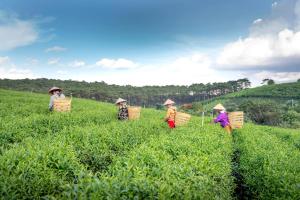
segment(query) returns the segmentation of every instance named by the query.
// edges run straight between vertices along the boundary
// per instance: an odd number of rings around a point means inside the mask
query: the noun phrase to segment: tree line
[[[146,86],[140,87],[128,85],[123,86],[112,84],[108,84],[102,81],[100,82],[92,82],[68,80],[62,80],[41,78],[39,79],[22,79],[18,80],[4,79],[0,79],[0,87],[6,89],[10,89],[24,91],[28,91],[40,93],[47,93],[48,89],[53,86],[61,87],[66,95],[72,95],[74,97],[87,98],[110,103],[114,102],[119,97],[127,99],[129,104],[150,107],[156,106],[164,101],[165,99],[170,98],[174,100],[177,104],[181,104],[212,99],[219,96],[249,88],[251,86],[251,82],[246,78],[226,82],[210,83],[205,84],[201,83],[194,84],[187,86],[172,85],[160,86]]]

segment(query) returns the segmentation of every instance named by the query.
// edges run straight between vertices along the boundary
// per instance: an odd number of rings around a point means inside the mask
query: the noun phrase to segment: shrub
[[[254,122],[259,124],[272,125],[277,125],[281,123],[281,115],[279,106],[274,102],[272,101],[262,101],[260,102],[246,101],[239,106],[239,109],[244,111],[249,119],[250,119]]]
[[[58,141],[52,141],[51,139],[47,139],[40,141],[30,139],[25,141],[24,145],[13,148],[5,152],[0,158],[0,197],[6,199],[38,199],[44,197],[52,197],[62,192],[64,184],[69,184],[76,181],[78,175],[86,170],[84,166],[78,163],[74,150],[69,146]]]
[[[243,129],[239,130],[235,135],[237,139],[237,145],[240,152],[240,172],[244,178],[244,180],[248,187],[252,195],[252,199],[300,199],[300,194],[299,185],[300,181],[300,177],[299,173],[300,169],[300,152],[293,146],[282,141],[274,135],[270,134],[262,129],[249,124]]]

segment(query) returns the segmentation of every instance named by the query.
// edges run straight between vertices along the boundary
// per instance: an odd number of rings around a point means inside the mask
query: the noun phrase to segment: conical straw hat
[[[57,87],[53,87],[49,89],[48,92],[51,93],[52,93],[52,92],[57,90],[61,91],[63,90]]]
[[[171,105],[176,103],[170,99],[167,99],[164,104],[165,105]]]
[[[123,103],[121,102],[126,102],[126,100],[121,98],[118,98],[116,102],[114,103],[116,104]]]
[[[217,110],[225,110],[225,107],[221,104],[220,103],[218,104],[212,109]]]

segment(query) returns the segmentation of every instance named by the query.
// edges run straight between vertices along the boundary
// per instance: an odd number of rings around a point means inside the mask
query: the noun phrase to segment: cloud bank
[[[254,21],[248,37],[226,44],[216,59],[216,68],[228,70],[247,70],[251,69],[279,71],[299,71],[300,59],[300,0],[284,0],[279,2],[274,2],[272,5],[272,14],[270,18],[264,19],[258,19]]]
[[[79,68],[77,67],[82,67],[86,66],[86,63],[84,61],[80,60],[74,60],[73,62],[69,63],[69,66],[72,67]]]
[[[113,59],[104,58],[96,62],[96,66],[102,67],[108,69],[132,69],[138,67],[138,64],[130,60],[124,59],[125,58]]]
[[[56,65],[60,62],[60,58],[51,58],[49,59],[47,64],[50,65]]]
[[[67,49],[63,47],[59,46],[55,46],[45,49],[45,52],[49,53],[50,52],[60,52],[68,50]]]
[[[0,78],[17,79],[31,78],[35,78],[31,70],[27,69],[21,69],[16,67],[14,63],[11,62],[10,58],[6,56],[7,57],[0,57]]]
[[[217,59],[217,64],[224,69],[279,69],[283,67],[289,68],[293,68],[295,65],[300,64],[300,32],[296,32],[288,29],[284,29],[275,36],[267,36],[263,35],[258,37],[249,37],[245,39],[241,39],[232,43],[227,44]]]
[[[33,43],[37,40],[39,35],[38,32],[37,28],[34,22],[30,20],[22,20],[17,17],[18,16],[8,14],[0,10],[0,51],[6,51],[14,49],[18,47],[29,45]]]

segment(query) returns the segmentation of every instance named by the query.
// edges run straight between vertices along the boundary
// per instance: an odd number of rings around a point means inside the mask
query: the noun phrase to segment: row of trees
[[[222,95],[242,90],[250,87],[251,83],[247,78],[231,81],[218,83],[198,84],[193,84],[189,86],[179,86],[175,85],[159,86],[151,86],[137,87],[129,85],[124,86],[116,85],[110,85],[104,82],[92,82],[65,80],[48,79],[42,78],[44,79],[24,79],[18,80],[0,79],[0,87],[2,88],[42,93],[46,93],[50,87],[57,86],[64,89],[65,94],[69,95],[71,94],[76,97],[89,98],[101,101],[114,102],[116,98],[121,97],[127,99],[131,105],[150,106],[155,106],[163,101],[167,98],[172,98],[179,104],[188,103],[210,99]]]

